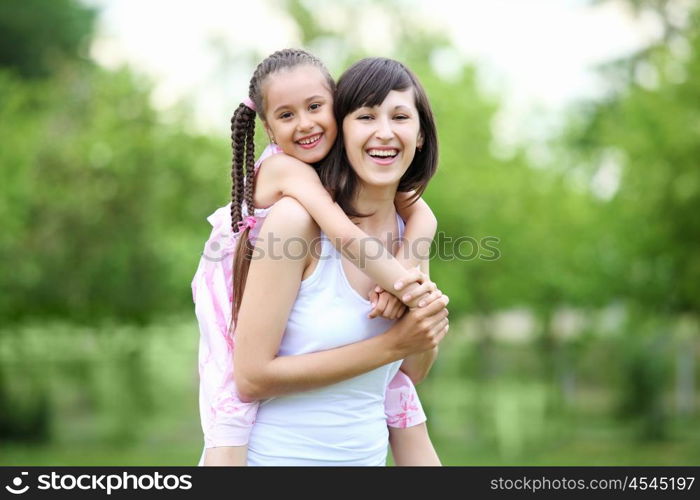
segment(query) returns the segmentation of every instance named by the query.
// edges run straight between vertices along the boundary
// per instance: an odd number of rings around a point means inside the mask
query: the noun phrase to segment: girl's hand
[[[368,316],[369,318],[382,317],[393,320],[400,318],[406,312],[406,306],[395,297],[378,286],[369,293],[369,299],[373,306],[371,311]]]
[[[391,336],[393,346],[399,353],[401,358],[435,348],[444,337],[450,327],[447,317],[449,313],[446,307],[449,302],[448,296],[443,295],[424,307],[411,309],[385,334]]]
[[[421,272],[418,268],[413,268],[406,271],[406,275],[394,285],[395,294],[410,308],[417,307],[421,299],[426,298],[431,291],[431,283],[426,273]]]
[[[442,292],[437,288],[436,284],[428,279],[428,280],[405,292],[402,297],[402,301],[410,308],[419,308],[427,306],[437,299],[443,296]]]
[[[416,268],[407,271],[407,276],[402,280],[395,284],[395,289],[399,295],[403,303],[410,308],[423,307],[429,304],[442,295],[438,290],[434,282],[430,281],[427,275]]]

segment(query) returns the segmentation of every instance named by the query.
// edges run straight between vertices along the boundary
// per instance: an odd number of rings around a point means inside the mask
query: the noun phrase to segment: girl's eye
[[[315,110],[319,109],[322,105],[319,103],[312,103],[309,107],[310,110]]]
[[[360,115],[356,118],[359,120],[368,120],[372,119],[372,116],[367,114],[362,114],[364,115]]]
[[[286,119],[291,117],[292,115],[292,113],[290,112],[284,112],[278,117],[281,119]]]

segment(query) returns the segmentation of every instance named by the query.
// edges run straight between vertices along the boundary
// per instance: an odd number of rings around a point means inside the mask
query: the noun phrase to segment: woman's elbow
[[[234,376],[236,383],[236,389],[240,400],[247,403],[264,398],[264,385],[261,381],[261,376],[253,371],[251,371],[244,369],[234,368]]]
[[[247,383],[243,380],[237,382],[236,387],[239,399],[244,403],[248,403],[253,402],[260,399],[258,395],[259,392],[255,386],[251,384]]]

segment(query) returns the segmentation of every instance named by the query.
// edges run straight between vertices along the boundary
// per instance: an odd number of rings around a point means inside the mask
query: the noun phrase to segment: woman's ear
[[[418,134],[416,145],[416,148],[420,151],[421,151],[424,144],[424,136],[422,130],[420,130]]]

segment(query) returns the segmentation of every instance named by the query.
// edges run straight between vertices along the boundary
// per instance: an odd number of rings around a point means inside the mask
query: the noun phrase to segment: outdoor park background
[[[597,91],[569,102],[559,113],[504,114],[505,93],[483,91],[484,62],[466,58],[436,20],[415,15],[412,1],[323,2],[295,0],[268,2],[293,33],[283,45],[255,49],[212,36],[210,45],[221,70],[209,77],[226,97],[217,106],[222,120],[208,127],[195,98],[163,106],[164,95],[154,78],[133,66],[103,63],[110,44],[99,37],[98,18],[107,2],[16,0],[0,2],[0,458],[0,465],[189,465],[198,462],[202,441],[197,408],[197,330],[189,285],[210,228],[204,217],[228,201],[230,159],[227,117],[243,96],[254,65],[272,50],[288,45],[304,46],[327,60],[336,78],[350,62],[367,55],[394,56],[415,70],[427,89],[437,118],[441,144],[441,167],[424,196],[436,214],[444,237],[498,238],[499,259],[493,260],[466,240],[460,251],[472,259],[434,258],[431,276],[450,297],[452,327],[429,378],[419,388],[436,448],[446,465],[679,465],[700,463],[700,416],[698,412],[698,360],[700,337],[700,4],[691,1],[627,0],[576,3],[592,9],[614,8],[657,27],[649,42],[597,65]],[[153,45],[171,21],[166,10],[151,19]],[[562,66],[533,63],[533,73],[555,79]],[[232,33],[255,21],[263,39],[264,19],[229,19]],[[368,13],[392,29],[361,30]],[[498,34],[515,47],[524,42],[505,30]],[[187,59],[179,44],[164,56]],[[553,40],[543,50],[560,51],[567,49]],[[586,44],[604,34],[592,31]]]

